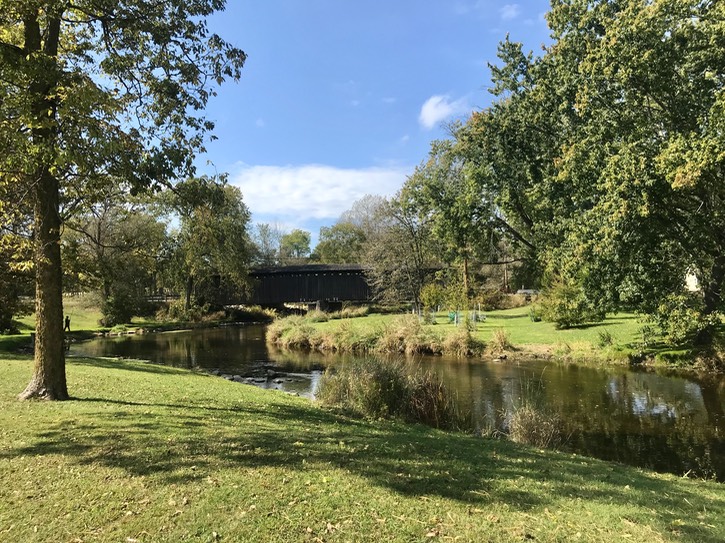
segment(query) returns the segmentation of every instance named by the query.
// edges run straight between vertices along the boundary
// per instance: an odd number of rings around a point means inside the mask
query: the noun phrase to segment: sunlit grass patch
[[[71,402],[19,402],[14,398],[31,377],[32,363],[28,358],[0,359],[0,540],[44,543],[79,540],[103,543],[133,540],[147,542],[280,541],[408,541],[445,540],[504,542],[517,540],[606,542],[622,540],[640,542],[675,540],[694,543],[725,540],[725,488],[720,484],[662,475],[583,457],[391,421],[356,420],[321,408],[305,400],[178,369],[124,360],[72,359],[68,368]]]

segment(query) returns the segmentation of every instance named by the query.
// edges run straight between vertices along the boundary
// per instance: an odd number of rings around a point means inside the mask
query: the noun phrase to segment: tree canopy
[[[331,227],[321,227],[320,232],[319,241],[315,249],[315,256],[321,262],[327,264],[351,264],[361,262],[364,244],[366,240],[366,235],[363,229],[350,222],[339,221]]]
[[[724,308],[722,291],[725,280],[725,25],[725,3],[705,0],[553,0],[547,17],[553,42],[538,56],[524,52],[521,45],[507,39],[499,45],[499,64],[491,66],[493,103],[454,129],[450,141],[433,143],[429,158],[406,184],[431,220],[431,231],[449,250],[446,262],[465,261],[482,238],[502,243],[538,277],[552,298],[569,307],[565,325],[601,317],[606,311],[627,308],[653,316],[671,340],[693,339],[706,345]],[[687,273],[696,275],[701,291],[691,293],[684,288]]]
[[[193,295],[211,281],[226,281],[239,292],[245,289],[248,281],[247,271],[251,250],[251,244],[247,230],[250,213],[243,201],[241,192],[237,187],[227,184],[225,180],[202,176],[177,183],[173,190],[168,191],[168,206],[178,217],[180,225],[177,231],[173,233],[167,270],[172,282],[177,289],[185,293],[185,310],[191,309]]]
[[[299,229],[295,229],[281,236],[279,249],[281,262],[286,265],[296,264],[301,262],[310,255],[310,250],[311,236],[309,232]]]

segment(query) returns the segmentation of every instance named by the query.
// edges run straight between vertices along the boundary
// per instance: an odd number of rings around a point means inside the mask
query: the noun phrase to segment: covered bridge
[[[367,281],[364,268],[357,264],[328,265],[324,264],[303,265],[253,269],[250,274],[253,280],[252,296],[248,302],[261,305],[279,305],[285,303],[318,303],[324,307],[343,302],[363,302],[372,300],[372,293]]]

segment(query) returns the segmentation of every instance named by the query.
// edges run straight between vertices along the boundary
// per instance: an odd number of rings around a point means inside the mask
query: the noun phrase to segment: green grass
[[[63,300],[64,314],[71,317],[71,331],[91,331],[103,329],[99,322],[102,316],[100,310],[95,303],[93,295],[83,295],[74,296],[64,296]],[[35,315],[31,314],[18,319],[22,325],[21,331],[29,333],[34,330],[35,322]]]
[[[77,296],[63,296],[64,315],[71,316],[71,332],[70,336],[76,339],[82,339],[90,337],[93,333],[108,329],[100,326],[101,313],[91,295],[81,295]],[[23,316],[17,319],[20,335],[0,335],[0,352],[13,352],[30,347],[30,335],[35,329],[35,313]]]
[[[542,322],[534,322],[530,319],[528,306],[514,309],[486,312],[486,320],[476,324],[473,337],[488,344],[497,330],[504,330],[514,348],[511,354],[520,354],[550,355],[565,358],[592,358],[612,360],[626,360],[629,353],[636,349],[641,339],[640,329],[642,324],[634,314],[619,314],[609,317],[601,323],[564,330],[558,330],[552,323]],[[334,321],[311,323],[313,327],[323,333],[332,333],[344,323],[355,330],[361,335],[366,335],[382,329],[397,317],[393,315],[373,314],[363,318],[344,321]],[[461,328],[450,322],[447,313],[439,313],[436,318],[436,324],[423,327],[443,336],[449,335]],[[599,333],[607,330],[612,337],[613,344],[605,348],[599,347]]]
[[[31,361],[22,357],[4,357],[0,367],[0,541],[57,542],[119,542],[433,541],[544,542],[677,541],[709,543],[725,541],[725,486],[653,473],[587,458],[394,422],[350,419],[322,409],[302,399],[176,369],[129,361],[75,359],[69,361],[68,378],[73,400],[59,403],[19,402],[14,398],[31,376]]]

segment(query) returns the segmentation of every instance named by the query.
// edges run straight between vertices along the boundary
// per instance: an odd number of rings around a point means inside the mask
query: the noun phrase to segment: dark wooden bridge
[[[249,272],[253,282],[251,298],[247,302],[262,305],[280,305],[286,303],[318,304],[325,308],[343,302],[364,302],[372,300],[372,293],[367,281],[364,268],[356,264],[335,265],[311,264],[303,265],[256,269]]]

